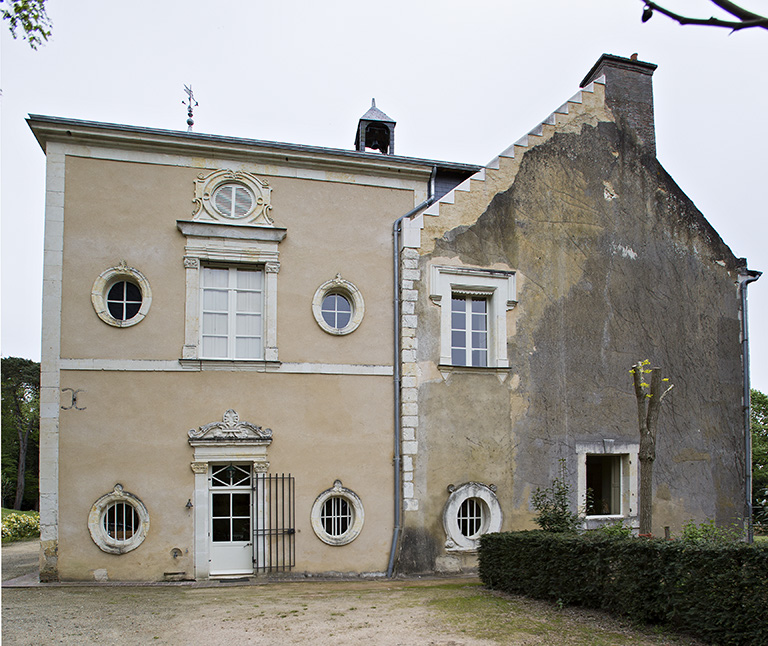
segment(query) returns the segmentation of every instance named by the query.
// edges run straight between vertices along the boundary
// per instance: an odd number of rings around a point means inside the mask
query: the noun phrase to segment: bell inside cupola
[[[355,146],[357,151],[364,152],[368,149],[377,150],[383,154],[394,155],[394,131],[396,122],[376,107],[375,99],[372,99],[372,104],[369,110],[360,118],[356,135]]]

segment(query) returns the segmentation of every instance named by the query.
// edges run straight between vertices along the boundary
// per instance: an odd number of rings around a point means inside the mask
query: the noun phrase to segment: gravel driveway
[[[483,590],[477,579],[429,579],[397,580],[305,581],[261,584],[163,585],[158,586],[71,584],[3,588],[2,601],[2,639],[4,645],[82,645],[143,644],[226,646],[245,644],[277,645],[288,644],[351,646],[485,646],[495,644],[526,645],[630,645],[695,644],[692,640],[660,635],[650,630],[639,630],[598,613],[556,607],[520,597],[512,597]],[[36,582],[37,542],[2,545],[3,581],[26,573],[21,581]]]

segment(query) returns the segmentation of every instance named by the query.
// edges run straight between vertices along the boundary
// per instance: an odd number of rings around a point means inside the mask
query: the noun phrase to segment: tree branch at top
[[[642,16],[642,21],[646,22],[653,16],[654,10],[676,21],[681,25],[695,25],[727,28],[736,31],[754,27],[768,29],[768,17],[752,12],[728,0],[709,0],[714,4],[739,20],[727,20],[713,17],[707,18],[693,18],[676,13],[650,0],[642,0],[645,6]]]

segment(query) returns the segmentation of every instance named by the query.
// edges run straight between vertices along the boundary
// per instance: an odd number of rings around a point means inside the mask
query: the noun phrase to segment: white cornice
[[[434,166],[450,170],[476,171],[476,166],[369,153],[229,137],[72,120],[30,114],[28,123],[43,150],[52,142],[102,148],[113,148],[198,157],[205,156],[242,160],[258,164],[284,165],[388,176],[427,181]]]

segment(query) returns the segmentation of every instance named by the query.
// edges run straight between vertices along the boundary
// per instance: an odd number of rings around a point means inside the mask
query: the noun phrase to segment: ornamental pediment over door
[[[231,408],[224,413],[222,421],[213,422],[188,431],[189,441],[191,445],[206,443],[229,442],[263,444],[270,444],[272,439],[272,430],[245,421],[241,421],[237,412]]]

